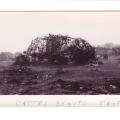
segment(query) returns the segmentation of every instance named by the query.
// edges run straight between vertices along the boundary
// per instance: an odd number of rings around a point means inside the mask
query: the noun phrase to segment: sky
[[[50,33],[68,35],[72,37],[80,37],[86,40],[92,45],[102,45],[106,43],[109,43],[120,44],[120,12],[0,12],[0,52],[7,51],[15,53],[16,52],[21,52],[27,50],[28,46],[30,45],[31,41],[37,37],[41,37],[46,35]]]

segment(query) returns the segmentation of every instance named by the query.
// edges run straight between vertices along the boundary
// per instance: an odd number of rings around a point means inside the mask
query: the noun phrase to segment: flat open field
[[[0,94],[3,95],[13,95],[17,94],[22,95],[69,95],[86,95],[111,94],[120,94],[120,57],[111,56],[108,60],[104,60],[103,63],[105,64],[101,65],[92,67],[88,65],[82,66],[68,65],[70,66],[62,66],[63,70],[61,73],[57,72],[58,66],[49,65],[33,66],[14,66],[10,65],[14,62],[8,61],[0,62]],[[94,69],[96,70],[91,70]]]

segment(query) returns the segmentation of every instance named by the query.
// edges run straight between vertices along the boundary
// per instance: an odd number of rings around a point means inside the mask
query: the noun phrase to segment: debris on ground
[[[83,80],[78,81],[74,80],[75,81],[66,80],[62,78],[60,78],[61,74],[60,75],[55,72],[51,73],[52,72],[40,71],[42,72],[33,71],[29,68],[25,66],[18,66],[14,67],[11,67],[4,70],[0,72],[1,76],[0,77],[0,93],[4,94],[5,95],[16,95],[14,94],[23,95],[53,95],[57,94],[60,95],[64,94],[73,95],[71,94],[78,95],[89,95],[108,94],[119,94],[120,92],[120,79],[118,78],[105,78],[103,84],[97,84],[94,82],[86,80],[87,81]]]

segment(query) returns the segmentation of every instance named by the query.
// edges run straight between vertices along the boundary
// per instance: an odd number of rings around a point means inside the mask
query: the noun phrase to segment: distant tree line
[[[0,52],[0,61],[6,61],[14,59],[15,55],[9,52]]]
[[[120,54],[120,46],[118,45],[112,45],[112,42],[111,44],[109,43],[104,44],[106,45],[100,46],[95,47],[96,54],[101,55],[102,55],[106,54],[110,56],[112,55],[119,56]]]

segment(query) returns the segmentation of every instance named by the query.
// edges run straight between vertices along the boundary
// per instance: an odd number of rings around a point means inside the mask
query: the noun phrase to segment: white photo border
[[[0,98],[0,106],[8,106],[27,107],[45,107],[49,106],[62,107],[70,107],[89,106],[112,107],[112,106],[116,107],[120,107],[120,96],[118,95],[1,95]],[[103,11],[107,12],[112,11],[119,12],[120,10],[120,1],[103,1],[98,0],[90,1],[82,1],[78,0],[74,1],[70,0],[58,0],[54,1],[48,0],[24,0],[2,0],[4,1],[0,1],[0,11],[8,12],[11,11],[16,12],[20,11],[31,12],[36,11],[40,12],[45,11],[55,11],[53,12],[62,11],[86,11]]]

